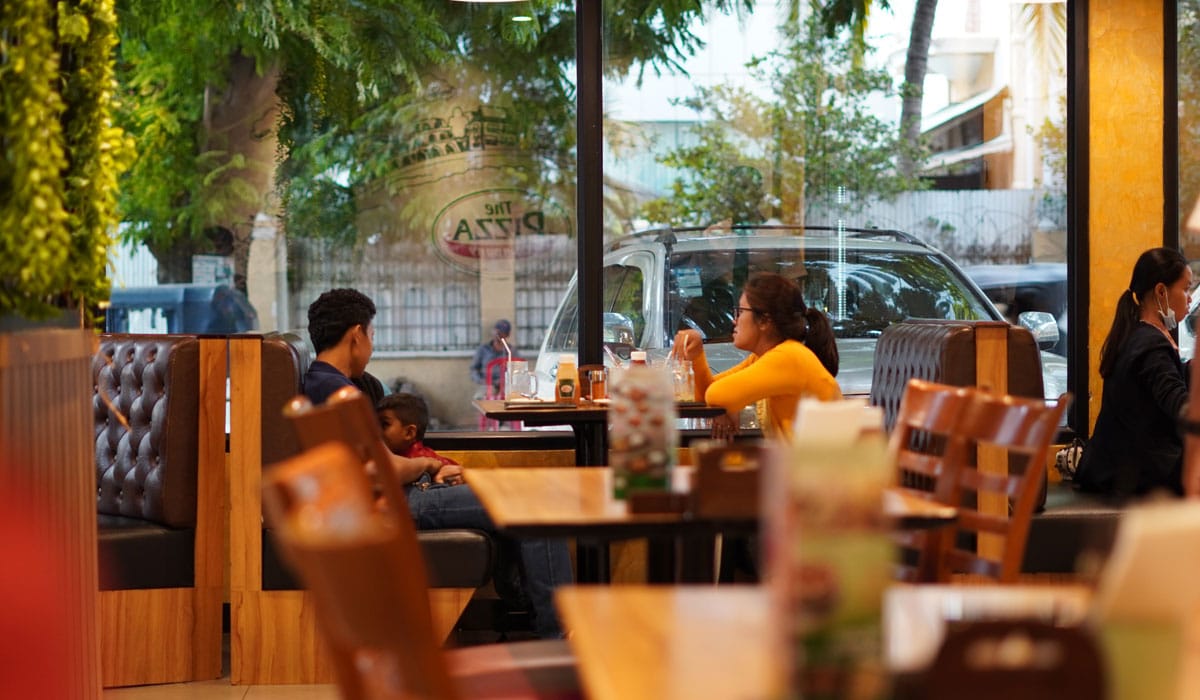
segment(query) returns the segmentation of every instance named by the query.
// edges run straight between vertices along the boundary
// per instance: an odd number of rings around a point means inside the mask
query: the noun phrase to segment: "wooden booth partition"
[[[280,413],[286,400],[299,392],[304,363],[291,367],[278,367],[275,353],[284,345],[280,338],[240,335],[230,339],[231,421],[230,443],[230,592],[231,614],[231,681],[235,684],[306,684],[335,682],[332,660],[318,629],[313,597],[305,590],[268,590],[264,585],[264,528],[262,516],[262,473],[272,465],[264,463],[264,424],[269,435],[276,430],[291,430]],[[476,589],[446,587],[429,589],[435,632],[443,639],[450,633]],[[271,463],[287,455],[274,455],[278,444],[267,459]],[[272,354],[264,368],[264,356],[269,349]]]
[[[191,585],[133,582],[106,585],[102,577],[99,604],[102,679],[105,688],[216,679],[221,676],[222,622],[221,608],[224,598],[225,468],[225,401],[227,342],[225,337],[111,335],[102,338],[101,347],[137,355],[137,359],[120,357],[116,362],[127,370],[107,379],[131,396],[158,391],[154,407],[115,418],[128,423],[116,432],[126,434],[122,441],[139,441],[137,462],[145,459],[158,474],[144,474],[141,482],[128,473],[113,485],[98,477],[96,468],[88,470],[93,521],[96,517],[98,480],[102,494],[109,488],[122,488],[125,500],[175,500],[195,487],[195,510],[192,547],[185,555],[192,567]],[[100,527],[101,551],[112,553],[105,543],[136,538],[144,562],[163,556],[171,544],[156,543],[136,529]],[[97,463],[100,448],[90,450],[85,464]],[[174,364],[163,357],[184,355],[194,358]],[[98,390],[108,395],[113,386],[98,380]],[[112,401],[137,400],[110,397],[108,410],[120,412]],[[146,527],[168,529],[156,521],[143,523]],[[141,465],[126,464],[118,455],[116,462],[140,470]],[[152,497],[152,479],[162,488]],[[110,579],[115,561],[106,560]],[[175,412],[174,403],[192,406]],[[186,465],[169,464],[182,456]]]
[[[231,428],[230,433],[230,544],[231,680],[232,684],[333,683],[333,668],[317,632],[313,603],[305,591],[263,591],[262,586],[262,510],[261,506],[262,438],[261,396],[262,390],[262,338],[258,336],[237,336],[230,339]]]
[[[1008,324],[1000,322],[990,323],[984,322],[975,325],[975,342],[976,386],[981,390],[999,394],[1008,394]],[[976,467],[979,472],[1004,477],[1008,476],[1008,453],[1004,448],[991,445],[979,445]],[[979,494],[978,510],[983,514],[1007,518],[1008,514],[1008,496],[1002,493],[987,492]],[[980,555],[997,560],[1003,557],[1004,539],[995,534],[979,533],[976,550]]]
[[[6,544],[4,566],[19,577],[1,576],[10,625],[0,646],[14,676],[5,677],[6,688],[74,700],[100,698],[100,681],[97,603],[97,567],[95,485],[88,404],[91,393],[89,367],[95,338],[87,330],[58,328],[0,332],[0,475],[4,482],[6,528],[0,537]]]

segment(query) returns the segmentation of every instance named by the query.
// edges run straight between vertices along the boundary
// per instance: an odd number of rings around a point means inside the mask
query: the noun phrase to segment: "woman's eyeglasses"
[[[734,308],[733,319],[734,317],[735,322],[740,316],[743,312],[749,312],[758,313],[758,311],[751,307],[741,307],[739,306]]]

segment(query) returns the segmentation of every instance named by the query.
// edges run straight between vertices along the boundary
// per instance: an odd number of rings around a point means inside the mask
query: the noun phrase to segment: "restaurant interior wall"
[[[1088,90],[1088,132],[1087,229],[1075,235],[1086,235],[1090,254],[1087,259],[1089,288],[1087,292],[1088,342],[1085,361],[1089,362],[1087,392],[1077,391],[1076,396],[1088,399],[1089,425],[1093,424],[1099,411],[1102,384],[1097,369],[1099,352],[1112,320],[1116,302],[1128,282],[1133,262],[1143,250],[1164,244],[1163,217],[1165,196],[1163,159],[1164,107],[1164,4],[1158,0],[1089,0],[1087,4]]]

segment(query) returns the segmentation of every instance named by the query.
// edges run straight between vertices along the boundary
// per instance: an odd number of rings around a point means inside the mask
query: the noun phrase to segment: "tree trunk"
[[[900,122],[900,137],[907,146],[900,154],[899,168],[902,175],[909,178],[915,174],[916,164],[914,157],[920,146],[923,85],[927,69],[932,30],[938,0],[917,0],[915,8],[905,66],[905,79],[902,88],[902,108]]]
[[[281,104],[275,91],[279,75],[278,66],[272,66],[259,75],[253,58],[236,53],[230,59],[229,83],[223,94],[209,104],[205,120],[207,131],[207,149],[220,150],[245,157],[245,166],[227,174],[217,183],[217,187],[227,186],[232,180],[239,180],[256,196],[235,202],[223,221],[211,222],[232,232],[232,254],[234,261],[234,287],[246,292],[250,241],[256,215],[260,212],[277,214],[277,205],[274,195],[274,182],[277,159],[277,127]]]

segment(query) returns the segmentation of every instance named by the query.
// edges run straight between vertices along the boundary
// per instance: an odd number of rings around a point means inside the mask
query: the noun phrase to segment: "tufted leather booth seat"
[[[923,319],[910,319],[889,326],[876,343],[870,403],[883,409],[887,431],[893,427],[908,380],[915,378],[958,386],[976,386],[976,365],[975,328],[981,322]],[[1009,326],[1007,339],[1008,357],[1008,394],[1039,399],[1044,396],[1040,351],[1031,333],[1023,327]]]
[[[302,379],[311,361],[311,355],[305,340],[293,333],[269,333],[264,336],[262,347],[262,442],[263,464],[267,466],[300,452],[292,427],[283,416],[282,409],[286,402],[300,392]],[[425,558],[431,586],[455,588],[479,588],[490,580],[495,557],[494,544],[491,538],[479,531],[460,529],[418,532],[418,536]],[[301,587],[293,574],[283,563],[276,552],[269,530],[264,530],[263,545],[262,590],[294,590]]]
[[[1029,573],[1073,574],[1082,570],[1086,573],[1108,557],[1114,543],[1123,505],[1121,500],[1105,496],[1075,492],[1067,483],[1050,484],[1044,511],[1035,515],[1031,523],[1022,571]]]
[[[134,336],[102,335],[97,355],[93,356],[95,452],[101,590],[191,587],[194,576],[194,536],[197,496],[199,384],[199,342],[195,336]],[[128,426],[115,416],[112,407],[127,419]],[[112,408],[101,398],[102,394],[111,402]]]
[[[99,573],[99,628],[102,686],[116,687],[212,679],[221,676],[221,607],[224,593],[225,443],[224,416],[228,341],[220,336],[103,334],[92,357],[94,445]]]
[[[976,367],[976,329],[980,324],[995,325],[995,322],[954,321],[926,319],[909,319],[889,326],[881,335],[875,349],[872,386],[870,404],[883,408],[885,428],[890,432],[895,422],[908,380],[915,378],[957,386],[977,386]],[[1031,333],[1023,327],[1007,325],[1008,394],[1041,399],[1044,395],[1040,352]],[[1022,458],[1015,458],[1009,468],[1019,474],[1023,469]]]

